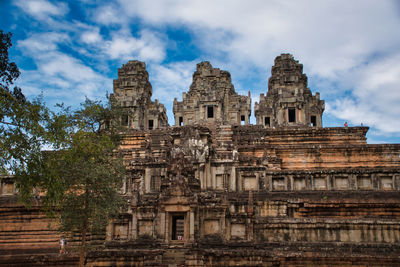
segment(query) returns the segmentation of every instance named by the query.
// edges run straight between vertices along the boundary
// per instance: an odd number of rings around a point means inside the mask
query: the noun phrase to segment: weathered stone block
[[[207,235],[211,235],[220,234],[220,224],[219,220],[205,220],[204,223],[204,234]]]
[[[236,238],[242,238],[242,239],[246,237],[246,228],[245,224],[241,224],[233,223],[235,224],[231,224],[231,237]]]
[[[244,177],[243,183],[245,192],[246,191],[254,191],[258,190],[258,187],[257,178],[254,176],[251,177]]]
[[[293,189],[296,190],[301,190],[306,189],[306,183],[305,178],[294,178],[293,181]]]
[[[138,222],[138,226],[139,236],[152,236],[153,234],[153,221],[147,220],[139,220]]]

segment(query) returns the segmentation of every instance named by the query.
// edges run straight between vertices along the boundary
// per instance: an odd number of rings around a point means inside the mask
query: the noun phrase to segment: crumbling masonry
[[[144,63],[132,60],[118,71],[119,78],[114,83],[114,94],[124,107],[132,109],[132,115],[127,124],[131,129],[121,146],[128,173],[121,191],[128,203],[129,209],[109,224],[104,249],[88,254],[88,264],[94,266],[126,265],[131,266],[347,266],[398,266],[400,261],[400,144],[370,145],[366,143],[367,127],[348,127],[322,128],[324,105],[317,92],[314,96],[307,86],[307,77],[302,72],[302,66],[287,53],[276,57],[266,96],[262,95],[255,107],[256,125],[249,125],[251,96],[240,96],[235,91],[228,72],[213,68],[209,62],[199,63],[188,93],[184,93],[182,101],[174,100],[175,127],[168,127],[164,107],[157,102],[150,102],[151,89]],[[7,246],[0,243],[0,249],[6,252]],[[6,231],[1,221],[3,239]]]

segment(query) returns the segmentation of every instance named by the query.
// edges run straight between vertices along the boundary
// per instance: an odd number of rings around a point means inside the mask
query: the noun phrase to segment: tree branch
[[[18,127],[23,127],[20,125],[8,122],[2,121],[0,121],[0,123],[13,126]]]

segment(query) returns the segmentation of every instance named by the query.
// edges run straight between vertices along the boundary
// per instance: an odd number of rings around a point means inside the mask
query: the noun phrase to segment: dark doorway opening
[[[270,117],[265,117],[264,125],[266,126],[270,126]]]
[[[245,115],[241,115],[241,125],[245,125]]]
[[[179,117],[179,126],[183,126],[183,117]]]
[[[154,121],[153,120],[149,120],[148,123],[148,129],[151,130],[153,129],[154,125]]]
[[[122,115],[122,123],[121,121],[122,125],[123,126],[128,126],[129,120],[129,119],[128,115]]]
[[[207,118],[214,118],[214,107],[212,106],[208,106],[207,109]]]
[[[314,128],[316,125],[316,116],[311,116],[311,124]]]
[[[173,215],[172,218],[172,240],[184,240],[184,215]]]
[[[289,123],[294,122],[296,122],[296,112],[295,108],[290,108],[288,109]]]

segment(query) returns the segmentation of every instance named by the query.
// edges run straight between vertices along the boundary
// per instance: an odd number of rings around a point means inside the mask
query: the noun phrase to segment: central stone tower
[[[250,91],[247,96],[242,96],[237,94],[231,81],[231,76],[229,72],[212,67],[208,61],[197,64],[197,69],[193,75],[193,80],[188,93],[183,93],[183,101],[179,102],[176,97],[174,100],[173,109],[175,120],[175,126],[202,124],[243,124],[248,125],[251,112],[251,104]]]
[[[324,101],[320,99],[319,92],[313,96],[310,89],[307,86],[307,77],[303,72],[303,65],[294,59],[292,55],[288,54],[282,54],[276,58],[271,70],[271,76],[269,80],[267,96],[261,93],[259,103],[255,102],[255,109],[256,123],[265,127],[300,126],[307,126],[322,127],[322,114],[324,110]]]

